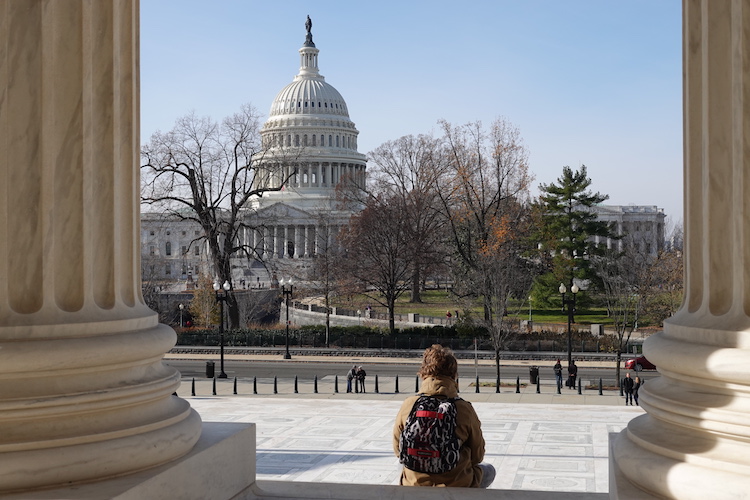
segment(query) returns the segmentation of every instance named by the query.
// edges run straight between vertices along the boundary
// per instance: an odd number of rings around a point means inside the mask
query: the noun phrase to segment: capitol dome
[[[300,50],[300,68],[293,80],[278,93],[271,106],[268,119],[260,131],[267,158],[276,161],[282,158],[300,158],[296,163],[298,172],[289,179],[285,187],[296,193],[306,196],[309,205],[312,199],[322,196],[330,197],[337,184],[346,178],[363,188],[365,183],[366,157],[357,151],[357,138],[359,133],[349,116],[347,105],[343,97],[319,72],[318,63],[319,50],[312,41],[311,24],[308,20],[306,40]],[[288,165],[280,172],[273,175],[268,185],[277,186],[290,174]],[[274,201],[277,197],[274,193],[267,193],[263,196]],[[300,200],[298,204],[304,204],[305,200]]]
[[[239,237],[264,264],[264,268],[281,275],[303,276],[307,265],[298,260],[326,253],[335,247],[337,234],[362,207],[353,204],[345,205],[337,198],[337,187],[343,184],[364,188],[366,181],[366,157],[357,151],[357,138],[359,133],[351,119],[343,96],[318,73],[318,51],[312,39],[312,23],[309,17],[306,24],[307,36],[300,50],[300,69],[292,82],[283,87],[272,102],[268,118],[261,130],[262,150],[253,157],[256,165],[254,185],[263,193],[250,198],[245,231]]]

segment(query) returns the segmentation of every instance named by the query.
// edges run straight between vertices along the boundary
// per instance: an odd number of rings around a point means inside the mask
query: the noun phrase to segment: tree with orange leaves
[[[441,178],[438,193],[441,209],[445,218],[452,256],[454,291],[460,296],[470,300],[482,299],[484,313],[481,318],[471,318],[474,322],[487,328],[496,354],[497,377],[499,381],[499,354],[518,330],[505,320],[511,297],[526,297],[533,275],[532,264],[524,258],[530,226],[529,207],[529,187],[532,180],[528,164],[528,153],[517,128],[503,118],[494,121],[487,131],[479,122],[454,127],[446,121],[441,122],[447,167]]]

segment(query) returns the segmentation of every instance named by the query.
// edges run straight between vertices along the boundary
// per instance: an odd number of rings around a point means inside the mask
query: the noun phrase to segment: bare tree
[[[393,141],[388,141],[369,153],[374,191],[386,193],[393,203],[397,203],[405,216],[406,245],[403,251],[412,265],[411,288],[411,302],[421,302],[421,286],[427,270],[445,260],[445,248],[442,244],[445,219],[440,211],[437,196],[438,182],[445,170],[445,164],[440,140],[424,135],[415,136],[409,135]]]
[[[591,256],[591,268],[598,276],[602,289],[609,318],[611,319],[616,338],[616,379],[619,386],[622,354],[626,349],[631,337],[632,333],[637,327],[643,307],[643,293],[649,261],[649,256],[639,251],[639,246],[633,242],[629,236],[625,236],[623,252],[612,249],[604,249],[596,255]]]
[[[644,290],[645,313],[656,325],[663,325],[664,320],[676,313],[683,301],[684,283],[683,254],[681,250],[662,250],[648,267],[646,286]]]
[[[528,166],[528,154],[517,129],[504,119],[497,119],[486,131],[479,122],[456,127],[441,121],[447,158],[447,169],[439,181],[437,192],[440,205],[447,223],[446,230],[453,252],[455,292],[467,298],[480,297],[485,311],[481,321],[489,332],[494,345],[498,380],[500,376],[499,360],[500,352],[512,331],[503,322],[509,298],[523,280],[527,266],[521,256],[528,231],[528,189],[532,178]]]
[[[142,148],[142,203],[173,217],[197,222],[204,232],[190,244],[206,241],[217,281],[232,283],[231,258],[236,255],[254,257],[254,249],[244,243],[239,236],[246,226],[248,201],[254,197],[262,196],[264,192],[280,190],[294,172],[293,163],[278,146],[269,153],[274,161],[265,161],[267,151],[262,149],[259,132],[260,116],[252,106],[244,105],[240,111],[218,123],[206,117],[200,118],[191,113],[178,120],[172,130],[166,133],[156,132]],[[240,321],[236,301],[231,297],[227,302],[230,327],[236,328]]]
[[[326,346],[330,347],[330,332],[331,296],[340,289],[340,283],[337,279],[337,263],[342,259],[342,254],[338,239],[338,219],[329,211],[320,211],[318,218],[317,226],[320,230],[318,252],[315,256],[307,285],[316,293],[323,296],[325,312],[325,338]]]
[[[338,268],[339,273],[349,279],[355,279],[368,297],[386,307],[389,314],[389,327],[391,334],[395,334],[395,303],[408,287],[412,271],[412,267],[406,255],[408,218],[400,208],[400,204],[390,199],[371,196],[364,211],[352,217],[350,224],[341,231],[340,236],[343,252]]]

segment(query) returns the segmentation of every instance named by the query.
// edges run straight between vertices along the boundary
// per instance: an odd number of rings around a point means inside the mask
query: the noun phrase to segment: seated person
[[[446,419],[454,419],[458,453],[456,464],[453,468],[442,473],[419,472],[404,466],[400,480],[400,485],[415,486],[478,487],[486,488],[494,481],[495,471],[493,465],[480,463],[484,459],[485,443],[481,429],[481,423],[471,404],[458,397],[457,376],[457,361],[450,350],[437,344],[425,350],[421,367],[418,374],[422,379],[420,394],[407,398],[404,402],[396,418],[393,433],[393,446],[396,455],[402,458],[401,447],[401,437],[415,404],[419,403],[421,396],[433,396],[440,401],[455,401],[455,410]]]

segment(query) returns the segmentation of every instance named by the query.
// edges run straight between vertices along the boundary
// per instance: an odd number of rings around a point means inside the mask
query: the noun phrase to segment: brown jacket
[[[459,464],[452,470],[443,474],[432,474],[416,472],[404,467],[399,484],[409,486],[439,486],[462,487],[478,487],[481,481],[483,472],[477,465],[483,460],[485,451],[485,443],[481,430],[481,423],[472,406],[469,402],[460,399],[456,402],[457,410],[457,423],[456,434],[461,443]],[[458,395],[456,382],[447,377],[429,377],[422,382],[420,393],[454,398]],[[399,456],[399,441],[402,430],[414,404],[419,396],[415,395],[406,399],[397,415],[393,431],[393,446],[395,454]]]

